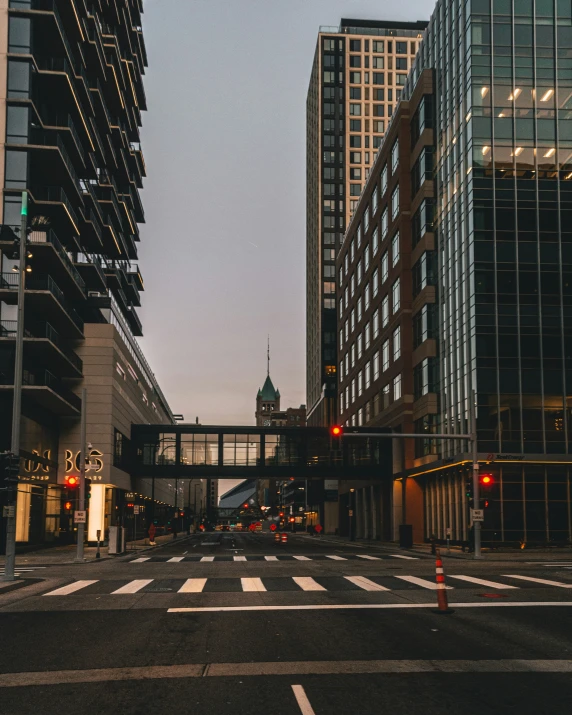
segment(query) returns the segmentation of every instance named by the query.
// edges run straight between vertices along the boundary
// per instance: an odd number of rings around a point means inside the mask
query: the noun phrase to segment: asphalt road
[[[0,592],[0,715],[82,713],[136,714],[150,712],[218,714],[260,712],[275,715],[392,714],[401,715],[529,713],[537,715],[569,712],[572,701],[572,558],[553,565],[510,561],[478,562],[445,559],[452,615],[436,614],[435,561],[387,547],[366,548],[324,539],[296,536],[277,546],[268,534],[215,533],[176,540],[154,550],[96,563],[40,568],[41,563],[27,564],[26,587]]]

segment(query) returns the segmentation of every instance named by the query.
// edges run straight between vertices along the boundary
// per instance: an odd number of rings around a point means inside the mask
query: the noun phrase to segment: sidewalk
[[[507,547],[500,547],[494,550],[483,548],[482,553],[485,560],[492,561],[553,561],[557,562],[564,561],[572,561],[572,546],[567,546],[548,548],[540,548],[532,547],[523,549]],[[430,543],[414,544],[412,548],[402,548],[395,542],[384,542],[375,540],[357,539],[350,542],[349,538],[332,535],[326,535],[318,537],[302,534],[301,538],[346,545],[347,546],[351,544],[360,549],[376,549],[384,551],[390,550],[394,552],[422,556],[432,556]],[[462,551],[460,546],[451,546],[448,552],[445,544],[438,544],[442,557],[469,560],[474,560],[474,554]]]
[[[35,564],[40,565],[57,565],[76,564],[75,559],[77,548],[77,544],[68,544],[57,546],[30,551],[20,554],[16,553],[16,565],[21,566]],[[149,545],[147,537],[138,540],[127,542],[125,554],[109,555],[107,546],[100,545],[100,561],[127,556],[136,551],[144,551],[157,548]],[[85,563],[96,561],[97,547],[85,545],[84,550]],[[157,536],[155,540],[157,546],[173,541],[173,535]],[[5,556],[0,554],[0,567],[5,565]],[[182,535],[176,540],[182,540]]]

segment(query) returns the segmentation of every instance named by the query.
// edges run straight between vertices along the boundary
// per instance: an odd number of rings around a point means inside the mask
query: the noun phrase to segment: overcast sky
[[[271,377],[282,394],[282,408],[305,404],[305,101],[319,25],[339,26],[340,17],[412,21],[428,19],[434,7],[434,0],[410,0],[406,3],[369,0],[144,0],[144,32],[149,62],[145,80],[148,111],[144,114],[142,140],[148,175],[142,195],[146,216],[139,253],[145,288],[141,313],[145,336],[140,343],[173,410],[192,422],[197,415],[203,424],[254,424],[255,395],[266,377],[266,334],[271,336]]]

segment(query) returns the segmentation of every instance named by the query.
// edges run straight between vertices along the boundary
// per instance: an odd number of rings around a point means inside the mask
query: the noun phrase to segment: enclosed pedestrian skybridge
[[[345,429],[343,439],[332,439],[328,428],[311,427],[271,428],[224,426],[179,425],[133,425],[131,433],[131,450],[129,470],[135,477],[176,478],[229,478],[284,479],[292,477],[303,479],[333,479],[356,480],[371,479],[390,480],[392,475],[391,440],[385,437],[376,438],[375,434],[388,434],[388,429],[356,428]],[[361,437],[357,435],[366,432],[375,436]]]

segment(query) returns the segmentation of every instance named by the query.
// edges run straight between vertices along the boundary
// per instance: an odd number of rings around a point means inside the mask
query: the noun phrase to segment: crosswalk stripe
[[[572,584],[568,583],[564,583],[550,580],[519,575],[512,575],[506,574],[502,576],[513,578],[522,580],[534,582],[557,587],[566,588],[572,589]]]
[[[390,557],[394,558],[410,560],[418,560],[418,557],[412,557],[399,554],[389,554]]]
[[[326,591],[327,589],[322,586],[318,583],[311,577],[292,577],[294,582],[304,591]]]
[[[50,592],[43,594],[45,596],[51,596],[68,595],[75,592],[87,587],[92,584],[97,583],[97,580],[80,580],[66,586],[62,587]]]
[[[358,554],[357,557],[358,558],[369,560],[382,560],[378,557],[376,557],[368,555]]]
[[[185,557],[183,556],[179,557],[173,557],[169,559],[168,560],[167,562],[175,563],[183,561]]]
[[[367,578],[359,576],[345,576],[344,578],[355,585],[364,590],[369,591],[386,591],[391,590],[376,583]]]
[[[202,592],[208,579],[204,578],[192,578],[186,580],[182,587],[178,591],[178,593],[198,593]]]
[[[473,577],[464,575],[448,575],[448,577],[464,581],[469,582],[488,587],[496,589],[518,589],[519,587],[508,585],[503,584],[496,582]]]
[[[297,560],[304,561],[308,561],[313,560],[308,557],[299,555],[294,555],[293,558]]]
[[[430,590],[437,590],[438,586],[436,582],[431,581],[413,576],[394,575],[394,577],[414,584]],[[449,586],[445,586],[446,589],[452,589],[453,587]]]
[[[131,561],[130,563],[140,563],[144,562],[149,561],[151,557],[141,557]]]
[[[149,584],[152,583],[153,579],[138,579],[132,581],[118,589],[112,592],[112,595],[121,594],[133,594],[137,592]]]
[[[267,590],[263,584],[261,578],[241,578],[241,584],[243,592],[261,592]]]
[[[326,555],[326,558],[334,560],[347,560],[346,558],[335,555]]]
[[[214,560],[214,556],[205,556],[200,559],[201,562],[213,562]]]
[[[238,562],[242,562],[247,560],[245,556],[233,556],[233,561]]]
[[[278,561],[278,558],[275,556],[266,556],[263,558],[267,561]]]

